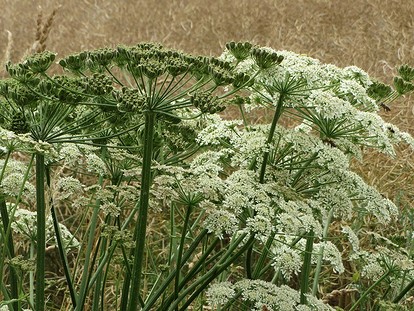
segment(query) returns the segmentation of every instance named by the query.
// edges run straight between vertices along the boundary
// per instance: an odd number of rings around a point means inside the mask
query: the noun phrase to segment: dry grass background
[[[389,82],[396,66],[406,63],[414,65],[414,3],[410,0],[239,0],[235,1],[225,0],[122,0],[118,1],[108,0],[38,0],[0,0],[0,55],[2,61],[18,61],[26,54],[42,45],[62,56],[82,50],[122,44],[132,44],[142,41],[158,41],[167,46],[190,52],[217,55],[222,52],[225,42],[232,40],[248,40],[258,44],[302,53],[339,66],[356,65],[383,81]],[[388,159],[377,154],[367,154],[363,167],[356,167],[369,181],[379,187],[384,194],[392,198],[402,196],[404,204],[414,205],[414,153],[406,148],[400,148],[398,160]],[[394,105],[391,111],[383,116],[403,129],[414,135],[414,104],[412,98],[404,98]],[[38,21],[45,25],[54,10],[56,10],[50,32],[44,36],[35,33]]]

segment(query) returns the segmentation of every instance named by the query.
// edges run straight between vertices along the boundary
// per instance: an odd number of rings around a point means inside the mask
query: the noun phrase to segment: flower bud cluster
[[[82,79],[83,84],[84,83],[86,91],[90,94],[96,95],[100,95],[111,94],[111,93],[113,89],[113,83],[112,79],[105,75],[103,74],[95,73],[90,77],[86,77]]]
[[[30,129],[26,118],[23,112],[19,111],[13,113],[11,120],[10,129],[11,130],[17,134],[21,134],[28,133]]]
[[[227,51],[228,50],[238,61],[242,61],[244,60],[248,57],[250,56],[251,50],[253,46],[250,42],[230,42],[226,44]]]
[[[26,60],[22,63],[27,66],[29,70],[35,74],[41,73],[45,73],[49,68],[55,59],[56,55],[57,54],[48,51],[44,51],[46,52],[37,53],[25,59]]]
[[[214,58],[211,58],[210,60],[208,69],[214,81],[217,86],[222,86],[232,84],[234,81],[231,64]]]
[[[88,56],[88,52],[81,52],[81,53],[70,55],[65,58],[60,60],[59,63],[63,68],[72,72],[77,73],[84,71],[86,68],[86,61]]]
[[[146,96],[142,94],[136,89],[133,89],[124,87],[119,91],[115,91],[112,93],[117,103],[118,110],[121,112],[141,112],[146,109],[147,105],[147,100]]]
[[[0,94],[9,100],[11,100],[20,107],[30,106],[37,102],[38,96],[36,95],[25,86],[15,81],[9,79],[1,82],[0,85]]]
[[[190,98],[190,102],[203,113],[208,113],[212,114],[223,111],[226,107],[222,105],[222,103],[217,96],[213,96],[210,92],[206,91],[199,91],[194,93],[193,93]]]
[[[268,69],[275,66],[279,64],[283,61],[284,57],[281,55],[279,55],[275,52],[270,51],[264,48],[253,48],[251,52],[251,54],[257,65],[260,69]]]
[[[65,76],[54,76],[53,79],[55,83],[55,88],[51,87],[52,94],[58,98],[59,100],[69,104],[77,104],[85,97],[82,94],[84,90],[84,84],[80,80],[76,78],[72,78]]]
[[[367,90],[367,94],[374,99],[379,101],[385,98],[391,94],[392,93],[392,89],[390,86],[380,82],[376,81],[374,81]]]

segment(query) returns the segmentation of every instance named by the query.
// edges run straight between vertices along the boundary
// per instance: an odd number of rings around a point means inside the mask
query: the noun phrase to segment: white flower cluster
[[[303,258],[300,253],[298,249],[288,246],[285,244],[275,244],[272,249],[273,257],[272,266],[274,266],[275,271],[280,271],[285,279],[288,280],[294,275],[298,275],[300,271],[303,264]]]
[[[13,209],[16,207],[12,204],[8,204],[10,209],[9,212],[14,216],[11,224],[11,228],[18,234],[23,236],[32,242],[36,240],[37,217],[37,213],[32,211],[27,210],[22,208],[17,208],[13,214]],[[59,223],[59,228],[64,246],[66,251],[69,251],[70,248],[78,248],[80,245],[79,241],[76,238],[69,230],[65,225]],[[49,245],[53,245],[56,243],[55,238],[55,230],[53,225],[53,221],[51,215],[48,215],[46,219],[46,243]]]
[[[277,286],[271,283],[260,280],[254,280],[244,279],[233,284],[229,282],[224,282],[215,284],[210,287],[207,293],[207,297],[208,303],[212,306],[217,307],[224,304],[234,297],[236,292],[241,292],[241,299],[252,304],[252,308],[249,310],[256,311],[268,310],[277,311],[302,311],[307,310],[330,311],[334,309],[311,295],[307,295],[308,304],[306,306],[300,304],[300,296],[299,292],[285,285]]]
[[[332,267],[334,271],[340,274],[344,272],[345,270],[342,260],[342,255],[340,251],[338,249],[332,242],[328,241],[323,241],[325,242],[315,243],[313,247],[313,252],[316,254],[322,253],[323,255],[323,260],[328,261]],[[312,258],[315,264],[317,260],[317,255]]]
[[[70,176],[66,176],[68,177],[63,177],[58,179],[56,183],[56,199],[61,200],[67,199],[72,196],[74,195],[78,196],[82,194],[83,192],[84,185],[81,183],[79,179],[74,178]]]

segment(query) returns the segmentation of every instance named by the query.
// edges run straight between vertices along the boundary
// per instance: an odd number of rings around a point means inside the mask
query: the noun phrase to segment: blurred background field
[[[0,59],[2,63],[1,72],[4,77],[4,63],[8,61],[19,61],[26,55],[43,48],[56,52],[62,57],[73,52],[121,44],[132,45],[141,41],[156,41],[170,47],[194,53],[220,55],[226,42],[246,40],[257,44],[270,46],[278,50],[289,50],[341,66],[356,65],[383,82],[390,82],[397,66],[407,63],[414,66],[414,2],[407,0],[264,0],[259,1],[245,0],[181,0],[122,0],[118,1],[108,0],[59,0],[0,0],[1,15],[0,22]],[[367,153],[363,168],[355,164],[355,168],[372,184],[378,187],[382,193],[392,199],[397,199],[402,206],[412,206],[414,201],[414,153],[408,148],[400,147],[397,159],[390,159],[377,154]],[[404,98],[393,104],[391,112],[382,112],[382,117],[414,135],[414,98]]]

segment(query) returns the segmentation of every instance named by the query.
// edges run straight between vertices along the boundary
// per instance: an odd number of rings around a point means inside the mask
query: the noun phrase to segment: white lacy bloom
[[[267,132],[269,128],[269,125],[258,125],[253,127],[248,131],[241,131],[231,139],[232,144],[237,150],[232,158],[232,165],[241,167],[246,168],[250,165],[253,160],[261,160],[264,151],[269,151],[269,147],[266,143],[267,137]]]
[[[23,194],[27,196],[34,197],[36,192],[36,190],[34,186],[30,183],[26,182],[23,186],[22,183],[23,179],[24,181],[24,174],[17,172],[15,173],[11,173],[5,176],[2,181],[0,186],[1,192],[9,196],[17,196],[19,193],[21,188],[23,187]]]
[[[358,82],[365,88],[369,87],[373,82],[371,80],[369,76],[365,71],[358,67],[354,66],[348,66],[343,69],[344,78],[353,79]]]
[[[263,306],[267,306],[270,310],[279,311],[295,311],[300,299],[300,294],[295,290],[285,285],[277,286],[271,283],[260,280],[252,280],[244,279],[234,284],[237,289],[241,290],[243,300],[254,303],[254,310],[262,310]]]
[[[77,179],[69,176],[68,177],[64,177],[59,179],[56,184],[56,189],[58,192],[56,197],[60,200],[66,199],[75,194],[76,195],[80,195],[82,194],[84,185]]]
[[[352,247],[353,251],[359,251],[359,241],[358,237],[352,229],[348,226],[342,226],[342,232],[347,235],[349,241]]]
[[[314,254],[320,254],[323,248],[323,260],[328,261],[332,266],[334,271],[340,274],[344,272],[345,270],[342,260],[342,256],[338,249],[332,242],[328,241],[323,241],[325,242],[316,243],[314,244],[313,249]],[[318,256],[313,256],[313,260],[316,264],[317,257]]]
[[[68,143],[63,143],[59,151],[59,155],[69,166],[73,166],[79,163],[81,160],[83,156],[82,152],[81,152],[76,144]]]
[[[275,245],[272,249],[273,253],[273,260],[272,265],[276,271],[280,271],[285,279],[289,280],[293,275],[298,275],[303,264],[302,257],[298,250],[295,249],[284,244]]]
[[[191,191],[202,193],[204,198],[216,201],[220,200],[221,198],[220,194],[224,192],[225,187],[223,179],[217,176],[210,176],[207,174],[194,175],[193,177],[194,178],[183,183],[183,186],[189,189],[194,189]]]
[[[379,279],[383,275],[385,271],[381,264],[380,265],[381,259],[381,254],[377,252],[369,252],[362,250],[350,255],[350,259],[354,261],[360,261],[362,265],[361,276],[370,280],[375,281]]]
[[[29,240],[35,240],[36,238],[36,229],[37,225],[36,212],[28,211],[30,210],[22,209],[18,208],[15,212],[13,222],[11,223],[11,227],[15,232],[23,235],[29,238]]]
[[[299,233],[313,231],[315,236],[318,236],[322,234],[322,228],[318,220],[313,217],[313,212],[311,207],[309,203],[304,202],[300,201],[287,201],[281,200],[277,203],[282,212],[276,216],[278,223],[276,227],[276,230],[290,234],[297,234]]]
[[[233,139],[237,132],[236,127],[244,123],[240,120],[222,120],[218,116],[216,121],[208,125],[198,133],[196,141],[202,146],[207,145],[220,145],[222,141],[229,141]]]
[[[313,152],[317,153],[317,157],[316,161],[320,166],[328,169],[334,171],[340,169],[344,170],[349,168],[349,160],[347,156],[338,148],[334,148],[324,144],[320,144],[319,146],[314,148]]]
[[[5,168],[4,167],[5,163],[4,159],[0,159],[0,168],[3,169],[4,169],[4,175],[7,175],[11,173],[19,173],[23,175],[24,175],[27,170],[27,165],[24,163],[20,161],[14,160],[13,158],[9,158],[9,159]]]
[[[120,215],[121,207],[115,204],[116,203],[105,201],[107,202],[103,202],[100,206],[101,211],[102,210],[105,215],[111,215],[112,217],[116,217]]]
[[[95,154],[94,153],[90,153],[86,155],[86,161],[87,169],[88,171],[96,173],[100,175],[105,175],[107,171],[106,165],[105,164],[102,159]]]
[[[339,89],[338,90],[340,94],[345,94],[340,97],[345,99],[353,105],[365,111],[376,112],[379,110],[379,107],[375,100],[368,96],[365,88],[358,82],[354,80],[348,80],[344,79],[340,81]]]
[[[22,208],[18,208],[14,214],[14,218],[11,224],[11,228],[17,233],[27,237],[31,241],[36,241],[37,217],[37,213]],[[64,224],[59,223],[59,225],[62,241],[64,246],[67,251],[71,248],[78,248],[80,244],[78,240],[74,236],[67,228]],[[55,238],[55,231],[53,223],[52,216],[48,215],[46,219],[46,243],[52,245],[56,243]]]
[[[313,108],[320,116],[320,118],[335,119],[340,119],[347,118],[351,117],[355,110],[350,103],[346,101],[339,98],[331,92],[327,91],[313,91],[310,95],[305,102],[309,108]]]
[[[229,282],[220,282],[222,283],[217,283],[210,286],[206,293],[207,297],[207,301],[209,305],[213,307],[217,307],[226,303],[235,296],[235,290],[233,284]]]
[[[320,190],[316,196],[322,207],[327,211],[333,208],[334,213],[334,217],[340,217],[346,219],[351,219],[354,206],[349,196],[348,190],[339,182],[332,185],[325,186],[320,188]]]
[[[274,228],[272,224],[270,219],[261,215],[257,215],[253,217],[249,217],[246,222],[246,226],[249,231],[253,233],[257,233],[259,235],[255,238],[258,238],[264,240],[270,235]]]
[[[364,135],[367,144],[380,148],[381,151],[395,157],[395,152],[392,141],[390,140],[388,131],[386,124],[378,114],[362,111],[358,111],[354,114],[353,119],[359,123],[362,129],[368,133]]]
[[[307,302],[306,308],[300,308],[304,306],[305,305],[301,305],[297,307],[297,311],[303,311],[307,310],[312,311],[334,311],[335,309],[329,305],[324,303],[323,301],[314,296],[310,294],[306,294]]]
[[[208,173],[217,176],[224,170],[221,164],[221,160],[225,155],[222,149],[221,151],[207,151],[200,154],[195,157],[192,161],[190,165],[191,172],[196,175],[199,174],[203,174]]]
[[[208,229],[209,232],[214,234],[222,240],[224,233],[230,235],[234,234],[238,229],[238,223],[237,219],[235,215],[227,211],[223,210],[215,210],[209,214],[204,222],[204,227]]]

